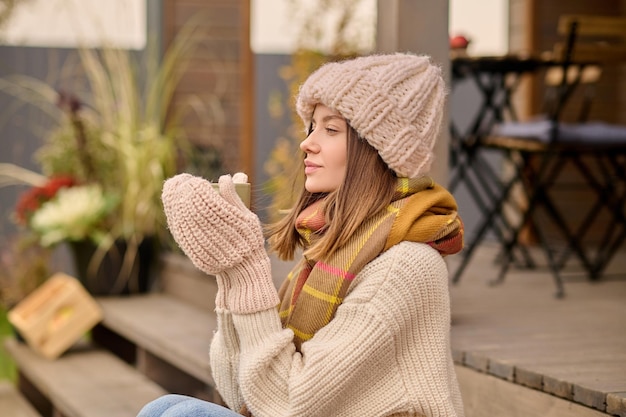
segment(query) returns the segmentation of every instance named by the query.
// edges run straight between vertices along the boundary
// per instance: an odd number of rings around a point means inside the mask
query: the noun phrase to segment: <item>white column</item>
[[[377,51],[382,52],[407,52],[422,53],[430,55],[436,63],[441,65],[448,85],[450,85],[448,29],[448,15],[449,4],[448,0],[378,0],[377,43]],[[432,174],[436,180],[443,185],[447,184],[448,179],[449,141],[449,112],[446,111],[440,137],[435,147],[436,158],[432,170]]]

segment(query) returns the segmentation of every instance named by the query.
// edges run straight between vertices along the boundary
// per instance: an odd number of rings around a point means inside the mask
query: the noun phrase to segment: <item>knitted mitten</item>
[[[271,270],[269,258],[265,250],[261,224],[257,216],[245,207],[235,190],[233,180],[228,174],[219,178],[219,193],[204,179],[187,174],[180,174],[167,180],[163,186],[162,199],[169,229],[177,243],[197,268],[210,275],[216,275],[218,290],[215,307],[228,309],[237,313],[250,313],[265,310],[276,306],[279,301],[271,276]]]

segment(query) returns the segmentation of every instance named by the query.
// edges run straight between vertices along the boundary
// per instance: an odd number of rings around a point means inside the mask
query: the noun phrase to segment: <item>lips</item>
[[[319,169],[321,166],[306,160],[304,161],[305,169],[305,174],[309,175]]]

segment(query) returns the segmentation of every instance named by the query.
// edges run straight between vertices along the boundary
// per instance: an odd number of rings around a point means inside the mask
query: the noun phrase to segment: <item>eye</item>
[[[327,133],[331,134],[339,132],[338,131],[338,130],[332,127],[327,127],[324,129],[328,132]]]

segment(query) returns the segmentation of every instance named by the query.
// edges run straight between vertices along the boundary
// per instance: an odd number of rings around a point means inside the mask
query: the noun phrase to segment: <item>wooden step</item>
[[[192,305],[170,295],[158,293],[131,297],[107,297],[97,299],[104,312],[104,319],[101,325],[109,332],[105,335],[96,337],[99,344],[110,343],[115,335],[121,336],[122,340],[118,341],[118,345],[128,344],[134,351],[136,368],[170,391],[191,395],[220,403],[220,398],[213,390],[214,385],[209,364],[209,352],[212,335],[217,326],[215,313]],[[116,351],[116,346],[107,345],[108,350]]]
[[[215,307],[214,301],[217,290],[217,285],[214,277],[206,274],[196,268],[186,256],[178,253],[164,252],[160,256],[159,280],[160,286],[159,291],[173,296],[204,310],[213,311]],[[289,272],[296,265],[296,260],[301,259],[298,251],[294,261],[282,261],[273,254],[269,253],[274,284],[278,288],[284,280]]]
[[[8,417],[42,417],[35,409],[18,391],[11,383],[5,382],[0,382],[0,410],[2,410],[2,415]]]
[[[479,417],[507,416],[542,417],[609,417],[614,415],[623,416],[623,414],[615,413],[607,413],[534,389],[529,388],[461,365],[457,365],[456,370],[463,398],[466,416]]]
[[[20,376],[20,389],[25,396],[43,415],[49,415],[69,417],[135,417],[139,410],[148,402],[166,393],[164,389],[112,354],[84,343],[79,343],[59,358],[55,360],[48,360],[38,355],[26,345],[9,338],[5,343],[5,347],[16,363]]]
[[[159,292],[165,293],[194,306],[207,311],[214,311],[215,307],[215,295],[217,291],[217,285],[214,277],[208,275],[197,269],[185,255],[171,252],[167,252],[160,255],[159,281],[160,285]]]

